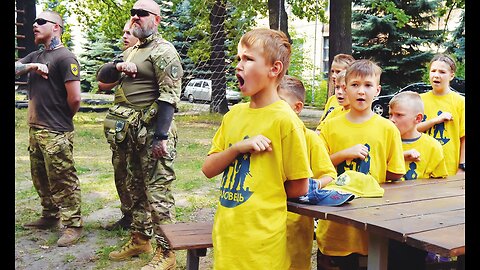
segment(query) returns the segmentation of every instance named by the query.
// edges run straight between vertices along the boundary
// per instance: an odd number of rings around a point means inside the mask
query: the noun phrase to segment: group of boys
[[[220,189],[221,194],[213,226],[214,264],[216,269],[310,269],[313,225],[313,219],[286,212],[285,200],[307,193],[312,177],[319,190],[347,171],[354,171],[370,176],[379,183],[420,178],[440,178],[464,172],[464,98],[447,89],[453,76],[455,69],[437,62],[445,59],[436,57],[431,61],[430,80],[433,87],[432,93],[422,95],[412,92],[404,93],[393,98],[390,104],[390,121],[371,111],[372,100],[380,93],[381,68],[372,61],[363,59],[349,62],[342,71],[336,72],[336,100],[340,107],[335,114],[322,120],[316,136],[295,117],[303,108],[305,89],[299,80],[285,74],[289,64],[290,45],[283,32],[256,28],[242,36],[238,46],[236,73],[242,94],[250,97],[250,102],[236,105],[226,114],[212,141],[212,146],[201,170],[208,179],[223,173]],[[340,269],[359,269],[359,257],[368,255],[368,234],[354,227],[320,219],[315,233],[320,255],[327,257],[332,264]],[[392,241],[389,247],[389,269],[422,269],[425,265],[426,252]],[[433,123],[423,129],[456,141],[453,161],[445,162],[447,154],[438,141],[421,132],[421,121]],[[443,107],[433,104],[436,97],[456,105]],[[440,95],[436,91],[447,88]]]

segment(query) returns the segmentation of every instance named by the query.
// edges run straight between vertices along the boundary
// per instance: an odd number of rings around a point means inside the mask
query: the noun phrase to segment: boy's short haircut
[[[395,95],[390,101],[389,104],[389,108],[392,108],[399,103],[406,104],[416,113],[419,113],[424,114],[424,105],[420,95],[416,92],[410,91],[405,91]]]
[[[332,64],[334,63],[339,64],[343,64],[347,66],[351,65],[355,60],[353,56],[348,54],[336,54],[333,59]]]
[[[446,63],[450,68],[453,74],[454,73],[456,72],[456,64],[454,59],[448,55],[446,54],[436,54],[432,59],[430,62],[430,66],[434,61],[441,61]]]
[[[278,30],[263,28],[258,28],[249,31],[242,36],[240,40],[240,44],[248,48],[255,46],[260,48],[263,50],[263,54],[267,61],[267,63],[272,64],[276,61],[281,61],[283,64],[283,69],[276,79],[280,80],[286,73],[288,69],[290,64],[291,48],[288,38],[284,32]]]
[[[376,63],[371,60],[365,59],[360,59],[362,60],[357,60],[355,61],[347,68],[345,78],[345,82],[347,83],[350,77],[353,76],[358,76],[362,78],[366,77],[367,76],[374,76],[377,78],[377,82],[380,83],[380,79],[382,71],[382,70]]]
[[[287,91],[296,97],[299,102],[300,100],[303,104],[305,101],[305,88],[303,84],[299,79],[289,75],[285,75],[282,79],[280,83],[279,88],[280,88]]]
[[[345,83],[346,70],[343,70],[337,74],[336,77],[336,81],[342,81],[342,79]]]

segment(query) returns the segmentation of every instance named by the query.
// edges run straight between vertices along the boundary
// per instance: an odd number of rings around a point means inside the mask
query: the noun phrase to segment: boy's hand
[[[453,117],[451,113],[447,112],[442,112],[437,118],[436,116],[437,122],[437,124],[452,120],[453,120]]]
[[[248,152],[253,153],[267,151],[272,151],[271,142],[271,140],[266,137],[262,135],[259,135],[243,140],[235,144],[235,146],[240,153],[246,153]]]
[[[363,144],[358,144],[353,146],[348,149],[349,155],[351,159],[355,159],[360,158],[358,159],[364,160],[368,157],[369,151],[367,147]]]
[[[416,162],[420,161],[420,154],[416,149],[412,149],[410,150],[404,151],[404,160],[407,161],[412,161]]]

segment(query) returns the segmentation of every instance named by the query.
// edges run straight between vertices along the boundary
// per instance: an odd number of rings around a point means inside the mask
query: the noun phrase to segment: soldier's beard
[[[156,29],[154,24],[152,24],[154,23],[150,21],[144,26],[134,25],[134,27],[132,30],[133,35],[136,37],[140,39],[144,39],[153,34],[154,34]]]

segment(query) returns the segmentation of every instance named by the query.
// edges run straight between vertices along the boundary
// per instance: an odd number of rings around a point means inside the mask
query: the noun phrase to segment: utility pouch
[[[143,123],[147,126],[151,124],[152,120],[157,116],[158,110],[158,104],[157,102],[153,102],[152,104],[145,112],[142,116],[141,119],[142,123]]]
[[[126,137],[129,126],[133,124],[138,118],[140,112],[139,112],[132,108],[121,106],[117,104],[110,108],[105,118],[104,123],[104,130],[106,138],[109,143],[121,143]]]

